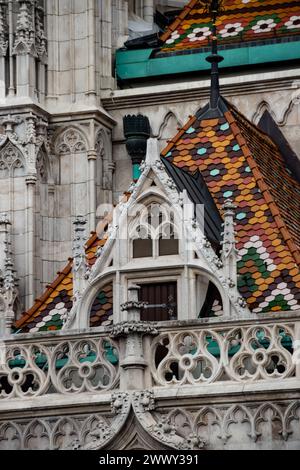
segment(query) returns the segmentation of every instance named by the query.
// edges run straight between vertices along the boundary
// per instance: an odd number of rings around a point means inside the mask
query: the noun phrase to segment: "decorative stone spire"
[[[222,252],[221,257],[226,277],[232,287],[235,287],[237,284],[237,253],[235,235],[235,224],[234,220],[235,216],[235,211],[236,207],[230,199],[227,199],[223,206],[224,214],[224,219],[223,228],[224,226],[222,245]]]
[[[212,54],[205,59],[211,64],[211,77],[210,100],[210,107],[213,109],[217,108],[219,98],[220,94],[219,79],[219,69],[218,64],[224,60],[224,58],[218,54],[217,31],[217,25],[216,27],[217,18],[222,9],[222,0],[208,0],[207,3],[206,10],[211,14],[212,18]]]
[[[17,21],[15,38],[14,49],[14,54],[29,54],[36,55],[35,44],[34,14],[34,4],[32,0],[19,0],[20,6]]]
[[[6,4],[4,1],[0,1],[0,56],[5,57],[7,52],[8,44],[8,30],[6,18]]]
[[[2,253],[0,253],[4,260],[2,270],[2,274],[0,280],[0,336],[6,335],[11,333],[11,329],[15,318],[14,306],[18,295],[17,283],[12,256],[10,236],[9,226],[11,225],[6,214],[0,214],[0,227],[1,249]]]
[[[73,292],[75,302],[79,300],[86,286],[86,282],[88,267],[85,250],[85,244],[87,240],[86,232],[87,220],[84,216],[77,216],[74,222],[73,256]]]

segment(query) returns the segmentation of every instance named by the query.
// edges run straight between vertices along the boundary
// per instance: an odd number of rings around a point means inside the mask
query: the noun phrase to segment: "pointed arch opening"
[[[216,284],[209,279],[205,275],[199,274],[196,277],[196,317],[200,318],[204,318],[217,317],[222,316],[224,313],[222,296]]]
[[[100,288],[99,289],[90,309],[89,324],[90,327],[107,326],[111,325],[113,322],[113,283],[109,282]]]

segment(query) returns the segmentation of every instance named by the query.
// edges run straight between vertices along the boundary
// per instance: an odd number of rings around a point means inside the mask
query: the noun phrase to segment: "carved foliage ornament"
[[[48,177],[48,171],[47,158],[45,153],[42,150],[38,153],[36,163],[36,168],[38,177],[42,183],[47,183]]]

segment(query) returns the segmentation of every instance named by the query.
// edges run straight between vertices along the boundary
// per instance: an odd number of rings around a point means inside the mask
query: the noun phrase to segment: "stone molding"
[[[78,414],[77,410],[65,412],[62,417],[55,414],[32,417],[13,417],[0,419],[0,449],[37,449],[96,450],[112,448],[115,438],[120,439],[133,412],[146,437],[148,434],[154,450],[164,445],[167,449],[185,450],[248,449],[298,449],[300,440],[300,399],[274,399],[270,403],[270,396],[245,403],[227,401],[223,396],[223,403],[216,404],[210,403],[202,404],[201,398],[187,405],[186,400],[178,399],[174,394],[165,404],[165,400],[157,399],[152,391],[144,390],[139,392],[127,393],[119,392],[111,395],[111,411],[104,408]]]

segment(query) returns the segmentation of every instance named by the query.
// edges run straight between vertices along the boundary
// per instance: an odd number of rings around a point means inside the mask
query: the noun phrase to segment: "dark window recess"
[[[173,255],[178,254],[179,250],[178,249],[178,239],[173,238],[169,239],[166,239],[162,238],[160,239],[159,240],[159,256]]]
[[[177,282],[168,282],[164,283],[142,284],[139,296],[141,301],[148,302],[148,305],[141,311],[141,319],[144,321],[158,321],[173,320],[177,319]]]
[[[208,288],[205,301],[202,307],[201,311],[198,318],[215,317],[214,313],[213,308],[215,302],[218,301],[219,304],[222,305],[222,300],[219,291],[215,285],[211,282],[209,282]]]
[[[133,240],[133,258],[150,257],[154,256],[153,255],[152,243],[152,239],[144,239],[141,238]]]

